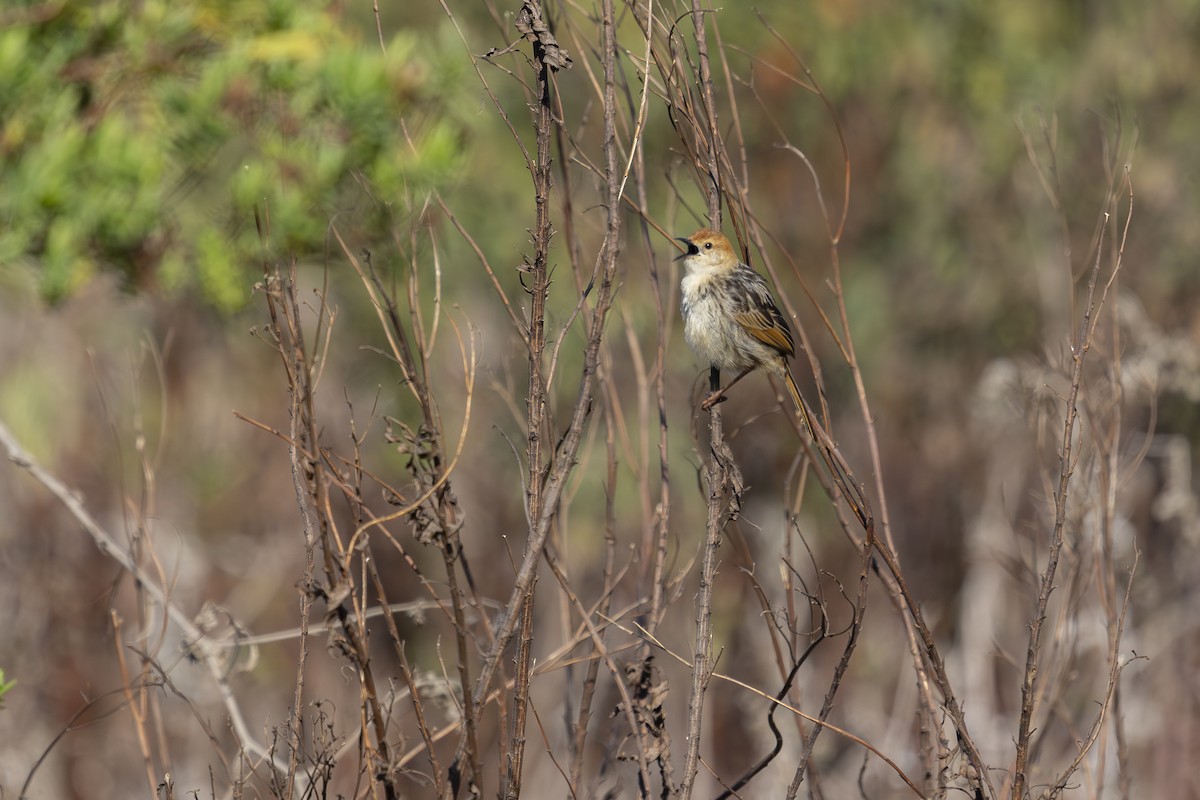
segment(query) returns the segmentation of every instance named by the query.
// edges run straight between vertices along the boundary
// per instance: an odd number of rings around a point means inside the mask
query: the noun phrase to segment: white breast
[[[753,359],[739,347],[738,340],[729,335],[731,321],[723,311],[712,288],[718,279],[710,275],[698,274],[688,274],[681,281],[681,301],[685,340],[700,359],[722,370],[739,372],[754,364]]]

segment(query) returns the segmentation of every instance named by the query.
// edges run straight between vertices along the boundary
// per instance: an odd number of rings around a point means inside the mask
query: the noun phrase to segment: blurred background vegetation
[[[482,332],[482,385],[457,491],[470,516],[464,544],[485,562],[508,563],[499,535],[524,529],[517,465],[500,431],[520,439],[525,356],[481,267],[440,206],[442,201],[490,258],[509,297],[523,301],[518,270],[534,215],[529,178],[509,131],[475,77],[456,24],[475,55],[513,42],[512,6],[453,2],[454,24],[434,0],[380,3],[378,23],[369,2],[190,0],[16,2],[0,8],[0,418],[116,530],[143,512],[162,533],[177,593],[194,604],[212,598],[259,632],[293,625],[300,559],[295,503],[284,448],[231,414],[232,409],[283,428],[287,402],[275,354],[247,333],[266,313],[254,291],[266,261],[295,261],[313,286],[324,286],[341,312],[321,402],[339,419],[348,403],[405,418],[392,367],[363,346],[380,346],[372,308],[331,234],[331,227],[398,285],[415,270],[423,274],[420,306],[438,306]],[[1125,423],[1181,443],[1188,466],[1200,443],[1200,268],[1200,83],[1200,1],[984,2],[849,0],[759,0],[757,10],[726,3],[714,14],[733,69],[751,198],[762,223],[802,266],[780,290],[797,298],[799,277],[819,287],[828,267],[828,242],[807,171],[780,147],[782,130],[807,153],[835,203],[843,168],[836,130],[820,101],[783,77],[797,68],[784,42],[804,57],[842,124],[853,173],[849,223],[841,248],[849,312],[881,436],[896,533],[912,579],[952,640],[964,566],[963,535],[988,479],[972,416],[982,376],[997,361],[1037,361],[1072,334],[1071,283],[1086,269],[1114,153],[1130,163],[1135,205],[1119,296],[1138,320],[1126,343],[1155,399]],[[88,697],[116,687],[107,604],[129,588],[52,502],[13,469],[0,470],[0,593],[13,621],[0,645],[0,667],[10,680],[0,730],[0,790],[14,796],[33,762]],[[1148,560],[1134,592],[1152,609],[1188,607],[1195,595],[1197,517],[1147,506],[1135,532]],[[55,776],[39,776],[42,797],[120,796],[138,756],[85,730],[58,744]],[[645,134],[648,206],[686,235],[703,222],[665,112],[651,96]],[[1165,797],[1189,779],[1175,757],[1200,748],[1200,698],[1171,684],[1142,698],[1159,709],[1165,749],[1140,750],[1139,784]],[[791,459],[779,420],[751,420],[773,407],[759,378],[728,404],[751,486],[774,492]],[[676,331],[667,359],[676,503],[694,499],[690,390],[700,371]],[[635,336],[653,329],[644,255],[628,248],[618,311]],[[575,559],[596,554],[604,490],[580,478]],[[479,65],[527,146],[532,142],[521,88],[498,62]],[[594,259],[559,246],[550,317],[561,327],[578,296],[568,265]],[[1148,670],[1194,675],[1200,667],[1200,636],[1191,635],[1160,650]],[[584,69],[558,77],[567,119],[587,117],[591,96]],[[1049,152],[1053,141],[1062,216],[1051,206],[1029,154]],[[280,721],[290,696],[284,689],[251,697],[249,718]],[[268,689],[291,668],[284,648],[243,679]],[[672,518],[686,556],[704,511],[682,506]],[[437,641],[414,634],[414,658],[435,669]],[[597,41],[594,29],[559,33],[573,55]],[[364,448],[399,470],[376,425]],[[833,408],[848,407],[849,376],[832,374]],[[446,343],[443,382],[461,381],[456,351]],[[141,457],[153,465],[152,503],[127,501],[147,489]],[[578,335],[563,347],[564,363],[578,365]],[[636,25],[624,20],[630,51],[639,52]],[[459,419],[462,400],[447,398],[446,418]],[[579,213],[599,242],[600,216]],[[485,595],[508,584],[481,575]],[[416,587],[398,586],[395,600],[418,595]],[[94,761],[104,751],[128,769]]]

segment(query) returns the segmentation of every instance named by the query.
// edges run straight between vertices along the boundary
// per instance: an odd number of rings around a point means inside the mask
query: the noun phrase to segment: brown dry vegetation
[[[1148,137],[1120,114],[1051,113],[1008,102],[998,155],[977,134],[989,119],[935,90],[937,64],[908,62],[894,102],[829,63],[810,68],[801,27],[679,2],[470,8],[444,3],[488,129],[464,184],[409,197],[385,247],[358,239],[353,218],[330,218],[325,258],[299,257],[272,237],[270,206],[255,215],[263,250],[252,308],[232,324],[186,298],[132,297],[99,280],[57,309],[7,307],[0,356],[4,371],[1,596],[8,612],[0,664],[14,685],[0,713],[0,795],[6,797],[1070,797],[1187,797],[1200,792],[1190,760],[1200,743],[1194,596],[1198,510],[1191,470],[1199,365],[1188,258],[1185,219],[1196,201],[1156,129]],[[709,413],[698,410],[708,379],[679,336],[675,235],[721,226],[775,286],[804,348],[793,365],[817,424],[812,434],[792,415],[782,387],[754,375]],[[852,3],[814,8],[828,31],[869,36]],[[969,19],[951,45],[970,47]],[[1169,103],[1170,86],[1139,104]],[[433,24],[434,5],[407,22]]]

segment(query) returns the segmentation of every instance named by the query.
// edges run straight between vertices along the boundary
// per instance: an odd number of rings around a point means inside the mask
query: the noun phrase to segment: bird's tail
[[[785,371],[784,376],[786,384],[795,406],[798,414],[801,418],[810,436],[816,441],[816,432],[811,420],[807,407],[801,396],[797,385],[793,377],[789,368],[785,365]]]

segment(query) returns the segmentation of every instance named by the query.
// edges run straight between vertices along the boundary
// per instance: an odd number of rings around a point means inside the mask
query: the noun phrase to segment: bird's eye
[[[704,246],[705,248],[706,249],[711,250],[713,246],[714,245],[710,242],[706,242]]]

